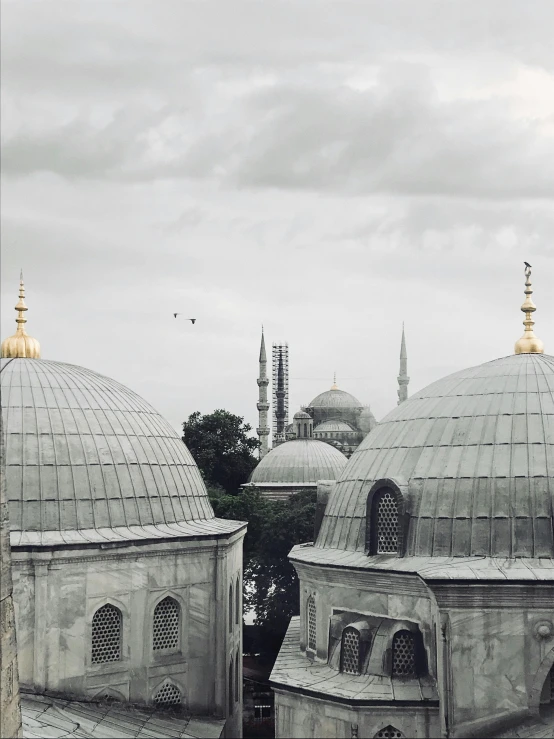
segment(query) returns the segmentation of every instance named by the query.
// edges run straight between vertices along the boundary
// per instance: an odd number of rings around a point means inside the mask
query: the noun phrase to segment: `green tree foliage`
[[[316,493],[311,491],[296,494],[283,501],[273,501],[265,499],[257,489],[246,490],[235,496],[224,495],[220,490],[211,488],[209,492],[215,512],[218,517],[249,521],[244,548],[244,609],[254,609],[256,613],[256,624],[262,627],[263,637],[260,642],[261,648],[273,653],[277,652],[292,616],[299,614],[299,590],[296,572],[287,556],[294,545],[312,540],[316,503]]]
[[[207,485],[215,488],[220,487],[229,495],[234,495],[247,480],[258,461],[253,453],[259,446],[259,440],[248,436],[252,426],[244,422],[244,418],[220,409],[202,416],[198,411],[191,414],[187,421],[183,423],[183,440],[192,454],[202,474]]]

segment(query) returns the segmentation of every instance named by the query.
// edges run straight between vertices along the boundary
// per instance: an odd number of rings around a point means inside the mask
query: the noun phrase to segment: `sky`
[[[13,334],[20,268],[25,272],[28,332],[40,340],[43,358],[85,366],[117,380],[139,393],[178,429],[191,412],[225,408],[257,427],[257,374],[261,324],[268,342],[289,342],[291,413],[331,386],[336,371],[338,386],[370,405],[378,421],[395,407],[402,322],[406,332],[411,393],[452,372],[511,354],[522,332],[523,260],[532,263],[536,333],[554,355],[554,8],[552,0],[447,0],[225,1],[193,0],[63,2],[6,0],[2,3],[1,336]]]

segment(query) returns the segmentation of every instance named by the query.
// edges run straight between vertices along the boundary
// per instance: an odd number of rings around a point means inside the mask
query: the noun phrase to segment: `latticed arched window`
[[[356,628],[348,627],[342,631],[341,656],[341,672],[356,675],[360,674],[360,635]]]
[[[541,706],[547,706],[554,705],[554,666],[553,666],[547,676],[542,690],[540,698],[540,702]]]
[[[369,524],[371,528],[370,533],[370,544],[369,548],[371,554],[398,554],[399,550],[400,514],[400,499],[390,488],[385,488],[375,493],[372,504]]]
[[[92,635],[91,660],[93,664],[102,664],[121,660],[122,615],[120,610],[113,605],[108,603],[97,610],[94,614],[92,621]]]
[[[404,739],[404,735],[401,731],[390,725],[388,725],[379,731],[374,735],[374,739]]]
[[[241,597],[240,578],[237,578],[235,589],[235,623],[238,625],[240,622],[241,609],[240,602]]]
[[[237,649],[235,661],[235,694],[234,698],[237,703],[239,701],[240,693],[240,667],[239,650]]]
[[[310,596],[307,603],[307,624],[308,636],[307,643],[310,650],[316,651],[317,640],[316,635],[316,605],[314,597]]]
[[[179,648],[180,618],[180,607],[178,603],[174,598],[167,596],[157,604],[154,610],[152,643],[154,651],[160,651],[175,650]]]
[[[230,632],[233,626],[233,584],[231,583],[229,587],[228,609],[229,627]]]
[[[232,657],[229,666],[229,673],[228,696],[228,711],[229,715],[233,715],[234,705],[234,691],[233,687],[234,675],[234,667],[233,660]]]
[[[153,701],[158,705],[165,705],[167,706],[178,705],[182,703],[182,696],[181,692],[177,686],[168,682],[161,687],[155,695]]]
[[[414,634],[406,630],[401,630],[394,635],[392,649],[392,673],[393,677],[415,677],[417,674],[417,668],[416,639]]]

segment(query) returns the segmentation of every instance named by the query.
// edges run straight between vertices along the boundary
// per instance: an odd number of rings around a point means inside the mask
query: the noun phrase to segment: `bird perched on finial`
[[[194,325],[197,319],[195,318],[188,318],[184,320],[189,320]],[[180,313],[174,313],[174,318],[177,318],[178,315],[184,315]]]
[[[526,268],[530,268],[532,267],[528,262],[524,261],[524,264]]]

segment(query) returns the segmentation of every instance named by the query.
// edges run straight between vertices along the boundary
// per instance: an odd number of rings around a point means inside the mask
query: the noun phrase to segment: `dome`
[[[310,419],[311,421],[311,416],[306,412],[301,410],[295,413],[293,418],[298,420],[303,419]]]
[[[214,515],[199,471],[191,455],[175,430],[144,400],[121,384],[82,367],[38,359],[16,358],[2,360],[1,371],[2,405],[9,515],[12,531],[43,532],[112,529],[122,527],[169,526],[180,522],[213,519]]]
[[[365,550],[366,505],[369,491],[376,482],[389,480],[397,485],[404,498],[408,520],[406,555],[438,556],[553,557],[554,463],[554,357],[542,354],[519,354],[500,359],[453,374],[432,384],[399,405],[366,437],[350,459],[330,497],[316,546],[355,551]]]
[[[308,407],[315,408],[358,408],[362,406],[358,399],[349,393],[335,388],[333,388],[320,394],[312,400]]]
[[[278,445],[262,459],[252,473],[249,482],[253,484],[290,483],[308,483],[315,484],[319,480],[336,480],[347,463],[346,457],[327,443],[311,439],[295,439]]]
[[[321,432],[336,433],[341,433],[346,432],[351,433],[355,431],[348,423],[341,421],[330,420],[328,421],[324,421],[314,428],[314,435]]]

